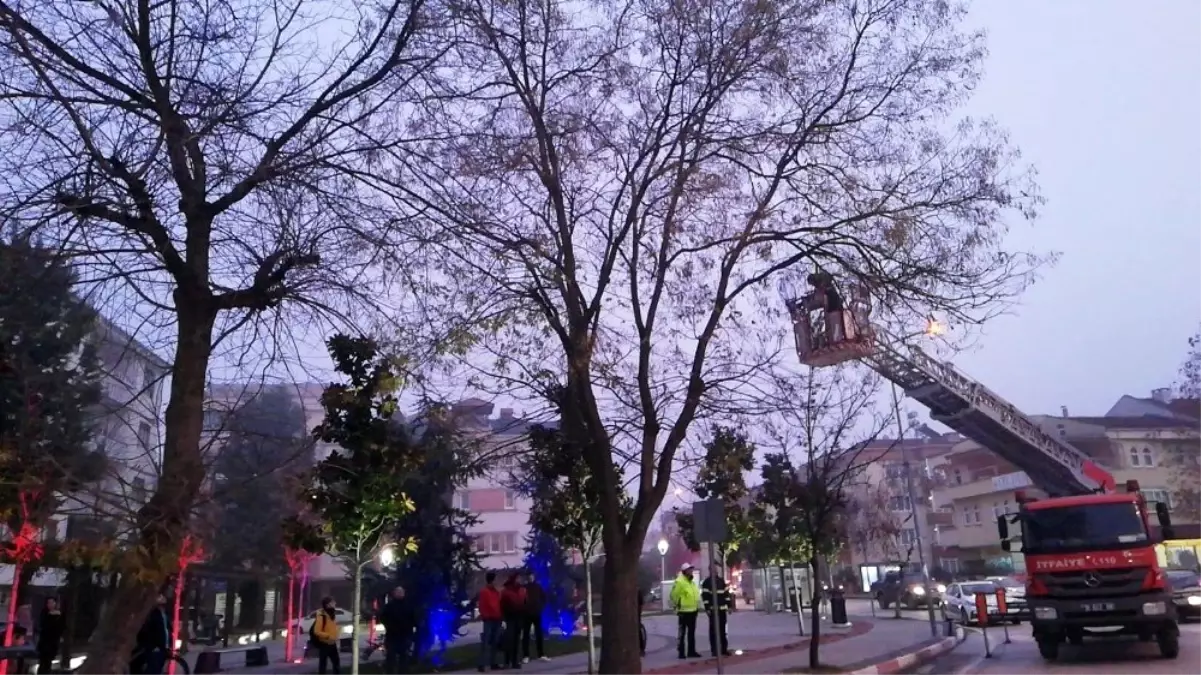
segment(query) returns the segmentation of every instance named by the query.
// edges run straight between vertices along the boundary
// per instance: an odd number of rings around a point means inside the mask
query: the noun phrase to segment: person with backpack
[[[340,658],[338,641],[340,633],[335,616],[336,605],[333,597],[327,596],[321,600],[321,608],[316,613],[314,621],[310,628],[309,634],[310,642],[317,651],[318,655],[318,673],[322,675],[326,673],[328,663],[334,675],[340,675]]]
[[[511,573],[507,579],[501,591],[501,607],[504,624],[504,663],[506,668],[520,669],[522,665],[519,655],[519,646],[522,627],[526,620],[526,603],[527,597],[525,589],[518,583],[518,577],[517,573]]]
[[[485,574],[485,585],[479,594],[477,602],[477,610],[482,623],[481,646],[478,663],[478,672],[484,672],[489,665],[494,670],[500,669],[496,659],[496,649],[501,640],[502,623],[503,619],[501,593],[496,587],[496,572],[490,571]]]

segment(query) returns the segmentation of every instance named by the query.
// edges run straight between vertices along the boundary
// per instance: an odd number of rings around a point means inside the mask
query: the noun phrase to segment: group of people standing
[[[673,584],[669,598],[671,606],[677,614],[678,626],[677,653],[680,659],[701,657],[696,646],[696,631],[698,616],[702,608],[709,618],[708,634],[711,655],[716,656],[719,652],[725,656],[730,656],[727,628],[728,613],[734,609],[734,598],[719,565],[713,565],[711,575],[698,585],[695,578],[695,568],[687,563],[682,566],[679,575]]]
[[[483,627],[478,669],[482,673],[489,667],[493,670],[510,668],[519,669],[534,656],[544,661],[549,660],[544,651],[544,636],[541,618],[546,602],[546,591],[528,573],[513,573],[499,586],[496,572],[488,571],[485,577],[485,587],[480,591],[477,607]],[[535,652],[531,652],[531,634],[534,639]]]

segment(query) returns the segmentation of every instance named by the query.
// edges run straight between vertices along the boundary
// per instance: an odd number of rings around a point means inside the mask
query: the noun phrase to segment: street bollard
[[[983,638],[985,649],[985,658],[992,658],[988,634],[987,626],[988,622],[988,612],[987,593],[978,591],[975,595],[976,611],[977,620],[980,626]]]
[[[830,592],[830,610],[831,620],[834,625],[840,626],[844,626],[848,624],[845,593],[840,585]]]
[[[1000,615],[1004,634],[1004,644],[1011,644],[1008,628],[1007,613],[1007,606],[1006,595],[1004,587],[998,586],[996,593],[998,613]]]

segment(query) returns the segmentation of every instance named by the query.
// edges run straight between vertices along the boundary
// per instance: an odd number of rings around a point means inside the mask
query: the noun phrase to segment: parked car
[[[983,580],[959,582],[951,584],[944,594],[944,601],[942,605],[942,612],[944,619],[954,619],[966,625],[976,625],[979,621],[976,597],[978,593],[985,593],[989,624],[1006,622],[1018,624],[1025,618],[1024,589],[1021,604],[1010,603],[1007,596],[1007,610],[1003,615],[1000,611],[996,593],[998,585],[994,580]]]
[[[988,577],[987,580],[992,582],[996,585],[1005,589],[1006,604],[1008,611],[1006,615],[1016,617],[1018,621],[1029,619],[1029,609],[1026,599],[1026,589],[1023,581],[1013,576],[998,576],[996,577]]]
[[[348,636],[352,635],[354,618],[353,613],[340,607],[335,609],[335,622],[339,626],[342,636]],[[296,632],[294,634],[306,639],[308,638],[309,632],[316,619],[317,610],[315,610],[294,622],[293,626]]]
[[[1170,569],[1165,572],[1173,593],[1173,602],[1181,619],[1201,619],[1201,574],[1193,570],[1183,569]]]
[[[932,603],[937,607],[941,602],[941,596],[946,590],[946,586],[932,581],[920,574],[903,574],[899,572],[888,572],[883,578],[872,584],[869,591],[882,609],[887,609],[893,604],[899,604],[910,609],[926,606]]]

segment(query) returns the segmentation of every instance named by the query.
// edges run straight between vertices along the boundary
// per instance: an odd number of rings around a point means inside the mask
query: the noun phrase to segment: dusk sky
[[[1013,246],[1061,251],[1064,257],[1026,297],[1016,316],[1001,318],[985,327],[979,349],[955,359],[961,368],[1029,413],[1057,413],[1063,404],[1075,415],[1101,415],[1124,393],[1146,396],[1152,388],[1170,385],[1201,317],[1201,35],[1201,4],[1192,0],[1157,0],[1135,3],[1112,0],[988,0],[975,3],[971,23],[988,30],[990,51],[984,81],[970,107],[971,115],[993,115],[1006,129],[1040,173],[1040,183],[1048,202],[1035,225],[1014,224]]]

